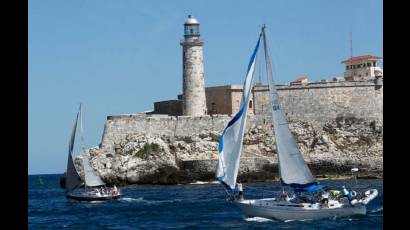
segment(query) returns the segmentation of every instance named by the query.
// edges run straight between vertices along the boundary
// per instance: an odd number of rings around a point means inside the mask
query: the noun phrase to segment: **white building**
[[[383,77],[383,72],[382,68],[378,65],[378,61],[382,59],[383,58],[371,55],[364,55],[362,56],[358,56],[350,58],[344,61],[341,62],[345,64],[345,69],[344,76],[345,80],[366,80],[373,79],[377,76]]]

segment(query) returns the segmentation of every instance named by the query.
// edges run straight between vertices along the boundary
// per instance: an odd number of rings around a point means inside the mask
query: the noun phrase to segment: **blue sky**
[[[79,103],[83,103],[84,115],[85,147],[92,147],[100,144],[105,121],[108,115],[134,113],[153,109],[153,101],[175,99],[182,89],[182,51],[179,43],[183,36],[183,24],[188,14],[196,15],[201,24],[201,35],[204,41],[205,85],[210,86],[232,84],[242,84],[246,71],[247,64],[257,39],[261,24],[266,23],[271,54],[276,67],[275,81],[283,83],[307,74],[311,80],[329,79],[343,75],[344,67],[340,62],[350,56],[349,32],[353,33],[353,55],[373,54],[383,56],[383,12],[382,0],[313,0],[309,1],[263,0],[254,1],[246,0],[120,0],[29,0],[28,75],[29,93],[29,174],[61,173],[65,171],[69,137]]]

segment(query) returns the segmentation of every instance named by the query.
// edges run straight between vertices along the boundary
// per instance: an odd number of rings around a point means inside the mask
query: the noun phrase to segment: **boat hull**
[[[244,212],[249,216],[254,217],[262,217],[266,218],[282,220],[282,221],[289,220],[310,220],[325,219],[335,217],[342,217],[356,215],[366,215],[366,206],[361,204],[354,206],[347,206],[335,208],[311,208],[307,209],[303,205],[297,206],[287,206],[280,202],[259,200],[243,200],[241,201],[235,201],[236,205]],[[256,203],[253,201],[257,201]]]
[[[86,194],[68,194],[65,196],[69,199],[80,201],[101,201],[118,199],[122,196],[120,195],[114,195],[98,196],[94,196]]]

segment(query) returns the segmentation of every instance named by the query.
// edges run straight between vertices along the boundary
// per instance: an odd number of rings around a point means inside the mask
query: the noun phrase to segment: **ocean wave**
[[[259,217],[247,217],[249,218],[245,218],[245,221],[262,222],[273,222],[273,220],[265,218]]]
[[[132,202],[140,202],[144,201],[143,197],[136,198],[122,197],[124,198],[120,198],[119,201]]]
[[[382,212],[383,211],[383,207],[381,207],[371,210],[369,210],[369,213],[373,213]]]
[[[198,185],[207,184],[210,182],[197,181],[196,182],[190,183],[188,184],[194,185]]]
[[[183,200],[179,199],[174,199],[170,200],[145,200],[143,201],[149,204],[153,204],[168,203],[180,202]]]
[[[107,201],[83,201],[83,203],[87,203],[94,204],[103,203]]]
[[[126,202],[142,202],[148,204],[153,204],[170,203],[179,202],[183,201],[181,199],[163,200],[146,200],[142,197],[137,198],[123,197],[124,198],[120,198],[119,201]]]
[[[195,181],[197,182],[190,183],[188,184],[195,185],[210,184],[217,184],[220,182],[216,181],[205,182],[203,181]]]

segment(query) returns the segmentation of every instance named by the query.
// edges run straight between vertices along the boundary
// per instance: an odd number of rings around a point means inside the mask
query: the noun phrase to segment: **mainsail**
[[[80,112],[78,112],[76,118],[74,126],[72,131],[71,138],[69,144],[68,163],[67,162],[66,184],[66,191],[68,192],[73,190],[79,186],[82,182],[81,178],[78,173],[74,165],[72,154],[74,146],[75,137],[76,131],[79,115]]]
[[[260,39],[260,35],[248,66],[246,78],[243,87],[243,93],[239,111],[235,115],[229,122],[223,131],[220,140],[218,148],[219,155],[218,156],[218,163],[216,176],[220,182],[228,188],[234,191],[238,172],[243,139],[249,101],[251,97],[252,82],[254,73],[256,56],[259,47]]]
[[[297,188],[304,189],[310,191],[316,190],[318,187],[316,181],[304,160],[303,157],[289,128],[287,120],[281,109],[278,93],[274,85],[272,74],[272,69],[268,53],[266,41],[265,27],[262,28],[263,34],[263,40],[266,66],[268,77],[269,91],[270,89],[272,108],[272,113],[273,127],[276,141],[279,163],[279,172],[282,183]]]

